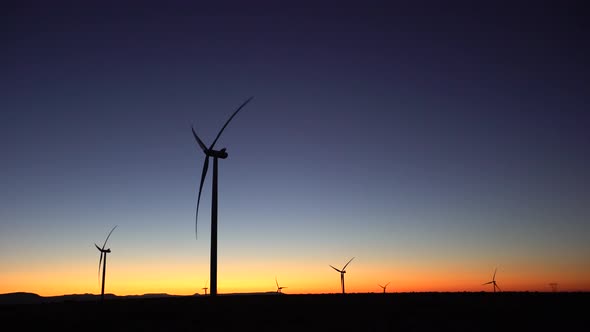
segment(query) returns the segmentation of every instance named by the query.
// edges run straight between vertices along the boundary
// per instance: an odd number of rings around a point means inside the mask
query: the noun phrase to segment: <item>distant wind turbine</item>
[[[201,288],[204,290],[205,295],[207,295],[208,286],[207,288],[208,279],[205,283],[205,287]]]
[[[481,285],[493,284],[493,292],[495,293],[497,288],[500,292],[501,290],[497,284],[495,278],[497,270],[497,267],[494,272],[492,280]]]
[[[275,292],[280,293],[282,293],[282,289],[284,288],[288,288],[285,286],[279,286],[279,284],[276,277],[275,276],[275,280],[277,287],[277,291]]]
[[[391,283],[389,282],[383,286],[379,284],[379,286],[383,289],[383,293],[386,293],[386,290],[387,286]]]
[[[347,270],[345,270],[347,266],[354,258],[354,257],[347,262],[341,270],[334,267],[335,266],[329,265],[329,266],[333,268],[335,270],[339,272],[340,272],[341,280],[342,293],[345,294],[344,273],[345,275],[346,271]]]
[[[254,97],[250,97],[231,115],[219,132],[211,145],[207,148],[200,138],[197,135],[193,127],[192,130],[193,135],[199,146],[204,152],[206,157],[204,161],[198,195],[196,208],[195,231],[195,236],[197,233],[197,224],[200,198],[204,181],[207,173],[209,162],[209,158],[213,156],[213,170],[212,193],[211,227],[211,247],[210,270],[210,278],[211,286],[210,295],[214,296],[217,295],[217,200],[218,192],[217,188],[218,168],[218,159],[226,159],[228,155],[225,148],[218,150],[212,150],[215,144],[223,131],[236,114]]]
[[[101,297],[101,302],[104,301],[105,276],[106,274],[106,263],[107,253],[111,252],[110,248],[106,249],[105,248],[107,242],[110,236],[114,230],[117,226],[114,226],[111,230],[107,236],[102,248],[100,247],[95,243],[96,248],[100,251],[100,256],[98,270],[98,274],[100,277],[101,263],[102,263],[102,276]],[[103,257],[104,255],[104,259],[103,261]]]

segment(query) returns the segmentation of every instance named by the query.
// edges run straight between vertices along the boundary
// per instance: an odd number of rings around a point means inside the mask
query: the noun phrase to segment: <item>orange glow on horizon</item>
[[[394,268],[383,268],[379,265],[365,262],[359,259],[349,264],[345,278],[346,293],[379,293],[383,291],[378,285],[390,282],[387,293],[406,292],[469,292],[492,291],[490,285],[481,285],[491,279],[494,270],[477,267],[462,268],[457,266],[448,269],[427,266],[407,265]],[[230,260],[219,266],[218,275],[218,294],[262,292],[276,292],[275,276],[286,294],[341,293],[340,276],[325,263],[312,264],[303,261],[267,263],[257,261],[245,263]],[[210,287],[208,266],[188,266],[186,262],[169,260],[164,264],[156,265],[146,261],[129,264],[113,259],[108,262],[105,292],[117,295],[140,295],[150,293],[165,293],[173,295],[185,295],[202,294],[205,283]],[[86,262],[74,262],[57,266],[38,265],[33,267],[21,266],[10,271],[3,272],[0,293],[30,292],[45,296],[55,296],[67,294],[100,294],[100,284],[96,261]],[[520,270],[510,265],[498,269],[496,280],[502,291],[551,291],[550,282],[558,282],[558,291],[590,291],[590,273],[583,267],[572,266],[558,270],[543,270],[543,267],[532,266]]]

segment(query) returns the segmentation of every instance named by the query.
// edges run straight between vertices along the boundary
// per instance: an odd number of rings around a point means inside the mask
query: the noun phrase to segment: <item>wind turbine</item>
[[[217,188],[218,168],[218,159],[226,159],[228,155],[225,148],[218,150],[212,150],[215,144],[223,131],[232,119],[247,103],[251,101],[253,97],[250,97],[231,115],[219,132],[211,145],[207,148],[200,138],[197,135],[193,127],[192,130],[193,135],[198,144],[205,154],[206,157],[204,161],[199,189],[196,209],[195,230],[195,235],[197,235],[197,224],[200,198],[204,181],[207,173],[209,162],[209,158],[213,156],[213,170],[212,193],[211,227],[211,247],[210,270],[210,275],[211,285],[210,295],[214,296],[217,295],[217,200],[218,192]]]
[[[347,266],[354,258],[354,257],[347,262],[341,270],[340,270],[336,268],[331,265],[328,266],[332,267],[335,270],[339,272],[340,272],[341,278],[342,293],[345,294],[344,277],[345,272],[346,274],[346,270],[345,270]]]
[[[205,294],[206,295],[207,295],[207,291],[208,289],[207,285],[208,279],[205,283],[205,287],[201,288],[204,290]]]
[[[276,277],[275,276],[275,280],[277,287],[277,293],[282,293],[282,289],[284,288],[288,288],[285,286],[279,286],[279,284]]]
[[[100,251],[100,255],[98,271],[99,276],[100,276],[101,264],[101,262],[103,266],[102,269],[102,276],[101,297],[101,302],[104,301],[104,291],[105,283],[106,267],[106,263],[107,253],[111,252],[110,248],[106,249],[105,248],[107,242],[110,236],[114,230],[117,226],[114,226],[111,230],[107,236],[102,248],[100,247],[95,243],[96,248]],[[104,255],[104,259],[103,261],[103,257]]]
[[[495,276],[497,271],[497,267],[494,272],[492,280],[481,285],[493,284],[493,290],[494,294],[496,291],[496,287],[500,292],[501,290],[497,284],[495,280]]]
[[[379,286],[383,289],[383,293],[386,293],[386,290],[387,286],[391,283],[389,282],[383,286],[379,284]]]

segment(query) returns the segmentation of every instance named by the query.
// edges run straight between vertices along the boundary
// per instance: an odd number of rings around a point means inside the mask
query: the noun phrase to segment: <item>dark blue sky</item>
[[[22,245],[25,257],[34,256],[29,245],[56,241],[69,251],[71,236],[89,243],[116,223],[134,239],[128,246],[139,246],[142,238],[178,240],[199,254],[193,263],[207,268],[210,190],[204,190],[199,228],[204,240],[194,240],[194,207],[203,158],[190,132],[191,124],[208,145],[234,109],[250,96],[255,98],[230,124],[215,147],[228,149],[229,156],[220,166],[220,250],[230,256],[247,246],[257,258],[270,246],[288,256],[325,254],[328,260],[344,261],[360,251],[369,257],[373,246],[416,262],[451,247],[441,261],[465,260],[484,265],[485,274],[501,261],[520,266],[523,260],[539,262],[551,252],[560,257],[572,257],[572,270],[587,279],[582,287],[588,287],[590,248],[586,242],[590,233],[589,116],[590,83],[587,13],[580,2],[494,2],[488,5],[470,2],[320,2],[223,2],[213,5],[187,1],[155,2],[97,2],[28,1],[2,5],[0,69],[0,148],[1,156],[0,265],[11,267],[6,248]],[[381,264],[404,261],[396,255],[374,258]],[[284,242],[274,242],[286,234],[291,236]],[[505,248],[497,255],[490,253],[498,247]]]

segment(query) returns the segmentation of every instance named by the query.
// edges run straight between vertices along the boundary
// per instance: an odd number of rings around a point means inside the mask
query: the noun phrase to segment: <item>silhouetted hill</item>
[[[0,305],[0,321],[6,326],[14,326],[20,330],[31,330],[36,329],[68,331],[308,331],[512,331],[573,331],[589,323],[585,310],[590,299],[590,293],[483,293],[467,293],[421,293],[317,294],[272,296],[268,293],[243,295],[205,296],[156,296],[114,297],[104,301],[66,301],[46,303]]]
[[[87,294],[72,294],[57,296],[44,297],[34,293],[20,292],[10,293],[0,294],[0,304],[30,304],[51,303],[62,302],[85,301],[100,301],[100,295],[85,293]],[[118,296],[113,294],[104,294],[105,301],[106,300],[129,298],[151,298],[172,297],[176,297],[176,295],[171,295],[163,293],[151,293],[152,294]]]
[[[38,295],[33,293],[21,292],[16,292],[14,293],[0,294],[0,304],[22,304],[41,303],[43,299],[42,297]]]

